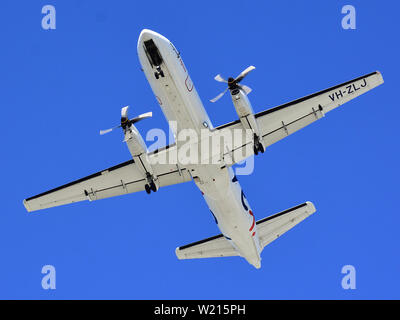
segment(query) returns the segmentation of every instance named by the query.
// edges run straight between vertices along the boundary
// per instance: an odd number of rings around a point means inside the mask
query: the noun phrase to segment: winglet
[[[175,253],[178,259],[181,260],[182,260],[182,256],[180,255],[180,251],[178,246],[175,250]]]
[[[29,206],[28,202],[27,202],[25,198],[23,201],[23,203],[27,211],[30,212],[32,211]]]
[[[306,203],[310,211],[310,215],[311,214],[316,212],[316,209],[313,203],[309,201],[306,201]]]
[[[376,74],[379,75],[380,79],[379,79],[381,84],[385,83],[384,82],[384,80],[381,72],[380,71],[376,71]]]

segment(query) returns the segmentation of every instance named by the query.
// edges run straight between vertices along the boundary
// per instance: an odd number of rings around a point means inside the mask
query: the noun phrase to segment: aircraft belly
[[[243,207],[243,203],[241,197],[241,189],[238,182],[232,183],[233,174],[231,168],[224,168],[222,169],[216,166],[210,171],[210,166],[207,166],[208,171],[207,178],[201,177],[195,182],[203,194],[204,198],[208,205],[221,231],[224,235],[239,252],[241,256],[256,263],[259,259],[260,247],[257,234],[254,215],[250,215],[247,210]],[[245,206],[249,208],[246,200]]]
[[[179,53],[168,39],[152,31],[144,30],[139,37],[138,46],[138,55],[142,68],[164,114],[168,121],[176,121],[172,129],[176,139],[181,129],[194,129],[199,135],[202,128],[213,129],[212,125]],[[231,168],[222,168],[218,165],[190,164],[186,166],[196,184],[202,192],[207,203],[214,216],[221,231],[242,256],[257,268],[260,264],[260,249],[254,216],[243,198],[244,196],[238,182],[233,182],[233,172]],[[153,41],[152,48],[157,47],[157,56],[155,60],[151,58],[145,44],[148,43],[149,39]],[[182,143],[177,139],[177,144]]]

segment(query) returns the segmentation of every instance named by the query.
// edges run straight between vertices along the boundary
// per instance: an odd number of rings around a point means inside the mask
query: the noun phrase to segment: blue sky
[[[394,1],[203,1],[195,3],[191,1],[18,1],[2,0],[0,4],[1,19],[0,82],[2,167],[0,230],[0,299],[31,299],[399,299],[400,278],[399,235],[399,172],[398,105],[399,45],[398,38],[400,5]],[[214,105],[207,101],[221,91],[221,85],[212,79],[216,74],[235,75],[249,65],[258,67],[244,82],[255,90],[249,95],[255,111],[260,111],[376,70],[382,71],[385,84],[330,113],[323,119],[270,147],[264,155],[256,158],[254,174],[238,178],[258,220],[308,200],[314,202],[318,212],[263,250],[262,269],[256,270],[241,258],[177,261],[175,247],[220,233],[196,186],[191,182],[166,188],[150,196],[140,193],[90,203],[86,202],[28,214],[21,203],[25,198],[127,160],[130,156],[120,133],[98,136],[98,130],[118,124],[121,106],[130,105],[132,113],[153,112],[153,118],[137,125],[143,133],[154,127],[166,129],[167,123],[140,68],[136,52],[137,39],[142,28],[152,29],[168,37],[180,51],[214,126],[236,119],[236,113],[228,95]],[[344,30],[341,26],[341,7],[351,3],[357,10],[357,30]],[[47,4],[55,5],[57,30],[44,31],[41,27],[41,7]],[[56,268],[56,290],[43,290],[41,268],[48,263]],[[356,268],[356,290],[343,290],[341,268],[349,263]]]

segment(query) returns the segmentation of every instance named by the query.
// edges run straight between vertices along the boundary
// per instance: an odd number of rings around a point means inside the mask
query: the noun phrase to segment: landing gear
[[[254,135],[254,143],[253,148],[255,156],[256,154],[257,156],[259,152],[264,153],[265,149],[261,142],[260,141],[259,137],[256,135]]]
[[[258,155],[258,148],[255,144],[253,147],[254,153],[256,155]]]
[[[164,77],[164,73],[160,66],[157,66],[156,69],[158,71],[154,72],[154,74],[156,79],[159,79],[160,75],[162,77]]]
[[[264,153],[265,149],[261,143],[257,143],[259,144],[254,144],[253,148],[255,156],[256,154],[257,156],[259,152]]]
[[[145,186],[145,190],[148,195],[149,193],[150,195],[151,191],[156,192],[157,190],[157,188],[154,182],[149,183],[151,184],[146,184]]]
[[[149,193],[150,195],[151,191],[155,192],[157,191],[157,187],[155,183],[154,182],[153,178],[148,172],[147,175],[147,179],[148,183],[146,184],[145,185],[145,190],[148,195]]]

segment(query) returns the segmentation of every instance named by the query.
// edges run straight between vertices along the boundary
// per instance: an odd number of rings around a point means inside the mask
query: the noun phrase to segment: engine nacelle
[[[265,149],[262,138],[257,121],[254,116],[254,112],[250,102],[244,90],[238,86],[230,90],[231,94],[231,97],[237,113],[242,124],[244,129],[251,129],[253,133],[254,145],[254,153],[258,154],[259,151],[263,153]]]
[[[150,190],[157,191],[159,187],[158,180],[154,173],[153,169],[148,157],[146,145],[141,135],[133,124],[129,124],[131,125],[124,128],[125,137],[124,142],[126,142],[129,150],[135,163],[137,167],[143,174],[146,178],[149,186],[152,186]]]
[[[237,113],[239,117],[239,119],[247,116],[254,113],[253,109],[249,100],[243,90],[242,90],[238,87],[231,90],[231,97]]]
[[[125,137],[124,142],[126,142],[132,157],[136,157],[141,155],[143,154],[147,154],[147,147],[141,135],[135,126],[135,125],[131,124],[131,125],[125,128],[124,127],[124,131]]]

